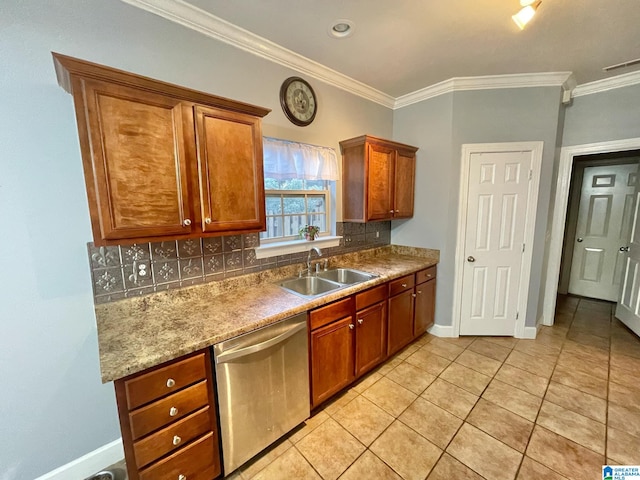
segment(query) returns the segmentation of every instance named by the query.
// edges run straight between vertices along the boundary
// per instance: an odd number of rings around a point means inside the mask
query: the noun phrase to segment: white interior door
[[[634,210],[634,196],[638,164],[589,167],[584,168],[576,232],[568,291],[573,294],[617,302],[620,295],[620,286],[622,271],[625,264],[625,253],[619,249],[624,248],[629,240],[631,221]]]
[[[528,210],[532,161],[532,151],[470,153],[469,166],[464,247],[464,265],[462,275],[462,291],[460,311],[460,335],[514,335],[517,317],[521,282],[526,221]]]
[[[625,255],[624,262],[625,267],[620,298],[617,305],[615,315],[619,319],[633,331],[640,336],[640,220],[639,216],[640,204],[640,182],[636,182],[635,193],[634,211],[628,250]]]

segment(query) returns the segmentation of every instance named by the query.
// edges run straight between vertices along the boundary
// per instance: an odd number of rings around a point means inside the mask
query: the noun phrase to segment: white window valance
[[[265,177],[281,180],[296,178],[308,180],[338,180],[338,163],[336,151],[332,148],[301,143],[267,137],[263,137],[264,171]]]

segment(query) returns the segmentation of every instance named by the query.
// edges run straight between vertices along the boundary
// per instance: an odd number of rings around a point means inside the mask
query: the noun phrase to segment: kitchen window
[[[299,230],[306,225],[314,225],[320,228],[318,239],[323,240],[337,238],[330,236],[335,229],[335,185],[338,178],[338,164],[335,149],[266,137],[263,140],[267,230],[260,233],[261,245],[267,249],[272,244],[284,245],[289,244],[302,244],[304,249],[309,248],[300,237]]]
[[[320,228],[319,236],[325,236],[331,234],[331,207],[330,180],[308,180],[296,178],[287,180],[279,180],[272,178],[265,178],[266,210],[266,216],[267,230],[260,235],[261,240],[275,240],[279,241],[300,239],[299,229],[307,225],[314,225]]]

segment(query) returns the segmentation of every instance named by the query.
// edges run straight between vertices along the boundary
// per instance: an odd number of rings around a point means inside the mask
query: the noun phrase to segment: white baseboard
[[[524,329],[523,336],[520,338],[527,339],[535,339],[537,335],[537,332],[539,327],[525,327]]]
[[[124,453],[122,441],[120,438],[64,465],[56,469],[37,478],[36,480],[55,480],[84,479],[117,462],[124,458]]]
[[[442,337],[454,337],[454,331],[453,326],[449,325],[441,325],[435,324],[427,330],[429,333],[435,336]]]

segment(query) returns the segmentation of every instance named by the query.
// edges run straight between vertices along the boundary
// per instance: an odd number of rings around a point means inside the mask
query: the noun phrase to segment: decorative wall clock
[[[314,91],[308,82],[298,77],[290,77],[283,82],[280,91],[280,102],[284,112],[288,119],[293,123],[299,126],[306,126],[312,123],[315,117],[317,110],[317,101]]]

